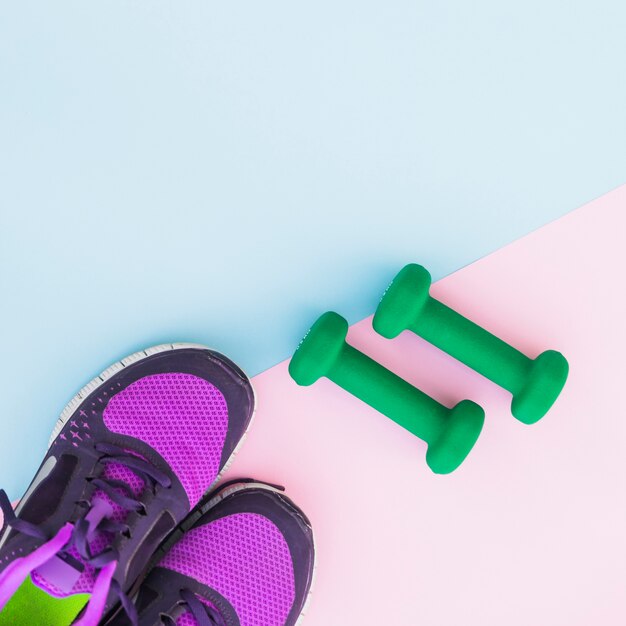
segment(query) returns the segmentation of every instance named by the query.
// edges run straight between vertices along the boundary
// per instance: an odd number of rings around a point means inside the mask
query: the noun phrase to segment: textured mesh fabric
[[[195,579],[218,592],[230,602],[239,617],[241,626],[283,626],[295,599],[295,586],[293,565],[289,548],[285,539],[275,524],[264,516],[250,513],[238,513],[214,521],[206,525],[191,529],[163,558],[159,565]],[[178,626],[196,626],[192,621]]]
[[[179,616],[176,622],[176,626],[198,626],[197,622],[191,613],[186,612]]]
[[[108,463],[105,468],[103,475],[106,479],[117,480],[121,481],[129,487],[136,498],[140,497],[145,486],[144,480],[129,468],[119,463]],[[109,502],[116,512],[124,510],[116,504],[103,492],[98,489],[93,496],[105,499]],[[127,453],[132,454],[131,451],[126,450]],[[134,455],[141,459],[141,455]]]
[[[112,397],[104,412],[103,419],[109,430],[142,440],[155,449],[168,463],[181,482],[193,507],[204,493],[214,482],[219,472],[221,457],[228,425],[228,412],[226,402],[221,392],[206,380],[189,374],[179,373],[169,373],[144,377]]]

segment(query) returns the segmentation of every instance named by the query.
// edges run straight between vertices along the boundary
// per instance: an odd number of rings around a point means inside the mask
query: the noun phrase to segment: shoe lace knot
[[[0,584],[12,579],[9,587],[17,589],[25,577],[54,556],[67,557],[69,550],[74,547],[81,560],[94,568],[96,575],[90,599],[82,618],[76,623],[82,626],[96,625],[101,617],[109,591],[113,591],[134,626],[138,623],[136,608],[113,576],[119,557],[119,551],[112,545],[115,536],[121,534],[131,539],[131,528],[127,523],[113,519],[113,509],[99,506],[101,500],[93,497],[99,490],[126,513],[135,512],[140,515],[147,515],[146,507],[135,495],[130,485],[125,481],[107,477],[103,471],[99,476],[89,476],[85,479],[95,487],[89,498],[76,502],[85,509],[73,525],[67,524],[53,537],[49,537],[41,527],[17,516],[6,493],[0,489],[0,509],[4,516],[3,531],[8,528],[39,540],[44,543],[30,555],[38,557],[28,561],[27,567],[7,568],[0,576]],[[171,488],[171,478],[148,461],[114,444],[99,442],[93,447],[99,455],[97,466],[116,464],[127,468],[143,481],[146,489],[150,489],[155,494],[158,487]],[[93,554],[90,539],[97,533],[108,533],[112,535],[107,547],[97,554]],[[18,581],[16,575],[18,571],[23,579]]]

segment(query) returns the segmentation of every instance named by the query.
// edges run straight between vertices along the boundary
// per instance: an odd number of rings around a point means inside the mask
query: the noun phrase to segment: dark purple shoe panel
[[[85,513],[85,508],[76,503],[83,501],[107,500],[107,496],[101,493],[94,499],[99,490],[87,477],[100,477],[115,471],[115,465],[102,466],[98,460],[102,455],[95,450],[94,442],[115,444],[137,453],[170,476],[173,485],[168,489],[157,487],[154,493],[148,488],[136,498],[143,503],[148,514],[126,513],[124,522],[131,528],[132,538],[117,534],[112,544],[121,554],[115,577],[125,589],[144,568],[152,552],[188,512],[189,506],[184,488],[167,464],[153,449],[143,442],[121,435],[110,433],[103,424],[101,417],[97,414],[86,421],[90,437],[84,437],[78,446],[73,446],[68,438],[59,437],[73,427],[70,420],[50,450],[43,465],[50,459],[58,459],[47,478],[43,480],[30,496],[19,516],[37,524],[51,537],[68,521],[73,523]],[[92,566],[85,565],[71,590],[62,588],[57,581],[39,572],[33,572],[33,581],[50,593],[61,596],[70,593],[90,592],[97,574]],[[4,568],[17,556],[30,553],[40,545],[41,541],[13,531],[0,552],[0,569]],[[48,491],[63,495],[56,501],[46,495]],[[106,546],[102,545],[92,550],[97,553]],[[70,556],[79,557],[71,548]],[[46,572],[54,574],[56,570],[48,568]]]
[[[131,471],[124,467],[98,466],[99,455],[94,448],[94,442],[112,443],[139,455],[170,476],[172,481],[172,489],[157,488],[156,495],[146,489],[139,499],[147,506],[148,515],[128,514],[126,521],[133,529],[133,540],[120,535],[115,544],[123,555],[115,578],[126,588],[141,571],[157,544],[190,510],[186,487],[192,484],[196,497],[203,479],[208,483],[202,488],[207,489],[223,465],[222,459],[227,450],[220,450],[210,476],[196,475],[184,485],[165,458],[171,451],[166,446],[159,452],[158,432],[150,441],[150,432],[137,432],[156,447],[122,432],[110,432],[105,422],[123,431],[125,415],[134,400],[144,400],[144,411],[151,401],[143,380],[149,376],[156,385],[175,387],[189,380],[196,387],[215,388],[212,395],[219,400],[220,396],[227,407],[228,429],[221,443],[223,447],[234,446],[247,427],[252,411],[252,393],[249,383],[238,370],[225,363],[213,352],[195,349],[180,349],[154,354],[130,365],[113,376],[81,403],[54,442],[40,468],[53,466],[48,475],[31,495],[19,515],[36,523],[51,537],[66,521],[75,521],[85,510],[74,503],[80,500],[89,500],[96,490],[85,478],[105,473],[113,473],[113,478],[133,478]],[[40,544],[37,540],[13,532],[0,551],[0,571],[19,554],[27,554]],[[173,396],[166,388],[164,405]],[[179,392],[185,395],[188,391],[184,383]],[[142,482],[134,476],[138,488],[141,492]],[[133,563],[128,563],[129,554],[134,554]],[[146,546],[140,545],[147,538]],[[229,437],[235,443],[228,444]]]
[[[177,622],[187,612],[186,608],[180,605],[181,599],[180,590],[188,589],[204,600],[209,605],[216,608],[224,620],[227,626],[242,626],[235,611],[228,601],[215,590],[204,585],[195,579],[165,568],[155,567],[150,572],[141,586],[138,595],[136,603],[139,616],[139,626],[161,626],[162,622],[160,618],[161,613],[170,614]],[[122,612],[118,612],[110,621],[106,622],[106,626],[130,626],[130,621]],[[191,624],[196,620],[191,619]]]
[[[184,486],[192,508],[212,484],[248,427],[254,408],[254,402],[251,385],[238,368],[234,369],[219,355],[206,350],[188,348],[159,353],[140,362],[140,371],[123,370],[114,377],[122,393],[108,404],[103,413],[104,420],[111,431],[124,433],[147,442],[165,458]],[[180,407],[180,413],[167,408],[173,404]],[[107,398],[99,397],[94,401],[96,405]],[[150,402],[142,403],[143,397],[149,398]],[[160,398],[156,404],[151,400],[155,397]],[[139,406],[141,419],[136,419]],[[208,423],[206,416],[212,416]]]
[[[164,471],[173,471],[186,489],[192,507],[210,486],[246,430],[254,408],[251,385],[238,369],[233,370],[217,353],[194,348],[188,348],[161,352],[134,363],[115,374],[81,403],[53,444],[51,452],[58,446],[78,449],[105,434],[101,431],[92,434],[93,422],[109,431],[108,440],[121,446],[135,439],[144,450],[136,450]]]
[[[227,600],[236,611],[242,626],[291,626],[296,623],[308,596],[313,569],[314,551],[312,532],[306,517],[283,495],[267,489],[248,487],[228,496],[197,521],[170,550],[158,565],[196,579]]]
[[[313,532],[309,521],[305,514],[284,494],[263,488],[247,487],[228,496],[198,520],[196,527],[230,516],[247,513],[257,515],[270,521],[280,532],[288,547],[292,563],[295,589],[294,600],[285,622],[285,626],[294,626],[304,607],[311,587],[315,555]]]

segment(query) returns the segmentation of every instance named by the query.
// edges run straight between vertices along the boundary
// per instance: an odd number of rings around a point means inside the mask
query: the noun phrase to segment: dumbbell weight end
[[[472,448],[482,429],[484,414],[482,408],[470,401],[463,401],[450,410],[409,383],[345,342],[348,326],[347,321],[336,313],[328,312],[321,316],[311,328],[296,351],[289,365],[290,376],[300,385],[310,385],[321,377],[326,377],[428,443],[427,463],[435,473],[449,473],[458,467]]]
[[[426,269],[416,264],[409,264],[400,271],[384,294],[374,317],[373,326],[378,333],[387,338],[395,337],[405,330],[410,330],[454,357],[492,381],[511,392],[513,397],[511,411],[516,418],[526,424],[532,424],[542,418],[552,405],[562,390],[568,375],[568,365],[564,356],[558,352],[550,350],[532,359],[478,325],[429,295],[431,280],[430,275]]]
[[[452,472],[464,461],[476,442],[482,430],[485,414],[483,409],[477,404],[469,400],[462,400],[450,410],[446,426],[437,440],[429,444],[426,456],[426,462],[433,472],[439,474],[446,474]]]
[[[533,424],[542,418],[548,411],[561,393],[567,379],[569,370],[568,361],[561,353],[553,350],[549,350],[542,353],[532,361],[528,376],[524,385],[518,392],[513,394],[511,409],[512,415],[525,424]]]

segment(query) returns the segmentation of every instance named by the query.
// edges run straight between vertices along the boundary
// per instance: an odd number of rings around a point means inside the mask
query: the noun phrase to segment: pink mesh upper
[[[228,424],[228,411],[224,396],[217,388],[202,378],[182,373],[170,373],[148,376],[137,381],[110,399],[102,419],[109,430],[142,440],[155,449],[168,463],[181,482],[193,507],[217,477]]]
[[[242,626],[283,626],[295,599],[295,586],[293,566],[289,548],[282,534],[275,524],[262,515],[247,513],[237,513],[191,530],[165,555],[159,565],[195,579],[217,591],[229,601],[237,613]],[[194,621],[179,623],[178,626],[195,626]]]

